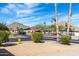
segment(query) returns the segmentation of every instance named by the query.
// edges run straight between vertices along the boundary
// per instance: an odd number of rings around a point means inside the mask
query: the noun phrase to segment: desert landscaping
[[[6,49],[7,50],[15,56],[75,56],[79,55],[79,49],[78,51],[79,47],[79,44],[76,44],[72,43],[72,45],[63,45],[58,43],[54,41],[45,41],[45,43],[35,43],[31,41],[25,41],[27,42],[23,41],[25,42],[21,42],[21,44],[19,44],[17,42],[13,42],[18,44],[16,45],[10,46],[5,47],[7,46],[3,47],[0,47],[0,49]]]
[[[10,3],[7,4],[3,3],[5,4],[1,4],[1,11],[4,11],[0,13],[1,17],[0,28],[0,56],[75,56],[79,55],[79,27],[77,21],[75,21],[79,19],[79,17],[78,19],[79,14],[76,14],[79,10],[74,8],[76,7],[75,6],[79,5],[77,4],[71,3],[65,4],[53,3],[43,4],[45,3],[31,4],[24,4],[26,3],[21,4],[17,4],[13,3],[14,4],[8,4]],[[7,10],[10,12],[6,12],[5,14],[5,10]],[[30,11],[29,10],[33,10],[33,13]],[[14,7],[15,8],[8,7],[10,6]],[[73,11],[72,9],[76,10],[78,11]],[[30,6],[27,5],[31,5],[31,7]],[[29,7],[31,8],[29,9],[28,7]],[[79,8],[79,7],[77,7],[75,8]],[[64,6],[65,8],[62,7]],[[34,10],[35,8],[35,12]],[[41,9],[42,8],[44,9]]]

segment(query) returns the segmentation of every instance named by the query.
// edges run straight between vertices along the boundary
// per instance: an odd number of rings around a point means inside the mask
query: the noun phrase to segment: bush
[[[9,41],[9,37],[10,33],[9,32],[5,32],[5,36],[3,41],[5,42]]]
[[[4,31],[0,31],[0,46],[3,42],[7,42],[8,41],[9,33]]]
[[[67,35],[62,35],[60,38],[60,42],[63,44],[70,45],[71,41],[71,36]]]
[[[40,32],[34,32],[31,34],[31,38],[33,42],[38,43],[42,43],[43,41],[42,42],[43,38],[43,34]]]

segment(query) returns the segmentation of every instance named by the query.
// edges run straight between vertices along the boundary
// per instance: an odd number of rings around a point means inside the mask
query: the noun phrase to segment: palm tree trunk
[[[71,2],[70,4],[69,10],[68,19],[67,29],[67,33],[69,36],[70,25],[70,21],[72,14],[71,10],[72,8]]]
[[[57,40],[58,41],[59,41],[59,37],[58,39],[59,35],[58,33],[59,33],[58,27],[58,23],[57,12],[57,4],[55,2],[55,13],[56,25],[55,23],[56,28]]]

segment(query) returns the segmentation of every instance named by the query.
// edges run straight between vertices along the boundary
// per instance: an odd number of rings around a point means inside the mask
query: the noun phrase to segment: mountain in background
[[[28,29],[26,28],[30,27],[23,24],[16,22],[13,23],[9,25],[8,26],[9,29],[15,29],[19,28]]]

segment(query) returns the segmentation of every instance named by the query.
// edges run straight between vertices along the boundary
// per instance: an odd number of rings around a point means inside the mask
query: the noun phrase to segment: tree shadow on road
[[[0,49],[0,56],[15,56],[7,50],[5,49]]]

